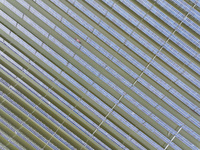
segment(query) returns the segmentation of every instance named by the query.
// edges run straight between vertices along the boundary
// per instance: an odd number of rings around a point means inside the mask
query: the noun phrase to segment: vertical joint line
[[[102,124],[106,121],[108,116],[112,113],[115,107],[119,104],[121,100],[124,96],[125,95],[121,95],[121,97],[119,98],[117,103],[112,107],[110,112],[105,116],[104,120],[102,120],[100,124],[98,126],[94,131],[92,134],[92,138],[94,135],[98,130]],[[82,148],[87,146],[88,145],[87,142],[90,140],[87,140],[85,145],[79,150],[82,150]]]
[[[63,124],[65,121],[64,119],[61,125],[60,123],[60,126],[59,126],[51,137],[45,144],[43,148],[44,149],[55,135],[60,128]]]
[[[156,0],[154,4],[153,3],[151,7],[147,12],[142,18],[139,22],[134,28],[128,37],[130,37],[133,33],[136,28],[138,28],[138,27],[142,22],[144,19],[149,13],[154,6],[157,1],[158,0]],[[125,45],[125,44],[128,40],[127,38],[123,44]]]
[[[152,61],[154,61],[154,60],[157,56],[158,53],[161,52],[161,51],[166,43],[168,42],[170,38],[176,31],[179,26],[183,23],[184,19],[188,16],[190,12],[196,5],[197,4],[195,4],[186,15],[183,19],[177,26],[174,30],[169,36],[167,39],[156,54],[155,55],[150,61],[145,68],[141,73],[139,77],[137,78],[132,86],[133,88],[134,85],[138,80],[144,73],[145,70],[150,66]]]
[[[175,135],[174,135],[170,141],[166,146],[164,150],[166,150],[170,144],[175,138],[181,130],[182,128],[181,126]]]
[[[34,106],[34,110],[26,116],[28,117],[28,118],[19,125],[21,125],[17,130],[16,128],[15,132],[20,132],[20,129],[25,126],[22,125],[27,122],[30,118],[29,117],[29,115],[34,113],[36,109],[36,107],[39,105],[35,105],[37,106]],[[16,134],[13,135],[13,136],[9,138],[9,140],[14,138],[14,137],[18,135]],[[12,143],[8,143],[7,145],[6,143],[6,147],[11,144]],[[19,118],[18,115],[17,117]],[[21,119],[21,118],[20,117],[20,119]],[[31,126],[31,128],[32,128],[32,127]]]

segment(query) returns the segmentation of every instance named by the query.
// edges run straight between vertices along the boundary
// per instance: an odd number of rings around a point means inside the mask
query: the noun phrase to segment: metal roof
[[[191,149],[196,150],[200,148],[200,45],[200,0],[194,0],[0,0],[0,114],[0,149],[76,149],[80,150],[87,149],[160,149],[177,149]]]

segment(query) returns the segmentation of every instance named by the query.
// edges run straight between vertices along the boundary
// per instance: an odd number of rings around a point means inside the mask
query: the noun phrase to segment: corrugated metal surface
[[[200,54],[200,1],[194,0],[100,0],[0,0],[0,104],[0,149],[7,149],[96,149],[190,149],[198,150],[200,146]],[[81,43],[77,42],[77,38]]]

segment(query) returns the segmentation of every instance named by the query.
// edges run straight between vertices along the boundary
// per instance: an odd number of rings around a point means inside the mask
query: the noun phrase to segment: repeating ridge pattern
[[[189,149],[198,150],[200,146],[200,37],[200,0],[194,0],[64,0],[0,0],[0,103],[0,149],[76,149],[80,150],[87,149],[107,149],[142,149],[165,149]]]

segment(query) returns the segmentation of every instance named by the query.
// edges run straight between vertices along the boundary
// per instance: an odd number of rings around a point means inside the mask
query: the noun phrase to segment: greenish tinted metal
[[[9,102],[6,100],[5,102],[4,100],[3,106],[4,104],[6,108],[7,107],[10,110],[21,119],[24,121],[37,131],[42,135],[48,139],[52,138],[52,142],[53,140],[57,146],[62,149],[62,148],[66,148],[65,147],[57,138],[53,137],[54,136],[50,134],[40,126],[36,123],[33,120],[23,113],[13,105]],[[19,100],[19,98],[16,94],[11,91],[6,87],[0,83],[0,86],[2,90],[4,87],[5,93],[5,94],[9,93],[9,95],[8,96],[17,101],[18,98]],[[36,110],[32,108],[32,110],[29,109],[30,107],[30,105],[28,109],[27,107],[28,104],[24,105],[25,106],[21,106],[28,110],[34,117],[36,111],[38,110]],[[43,116],[42,119],[46,120],[48,119]],[[23,126],[21,124],[18,129],[19,129]],[[21,101],[23,100],[21,99],[20,99]],[[27,149],[29,149],[28,146]]]
[[[100,72],[109,76],[109,79],[114,79],[106,72],[105,72],[103,68],[102,68],[89,58],[84,55],[83,53],[70,43],[49,27],[44,23],[34,16],[29,14],[31,13],[21,6],[20,8],[20,6],[16,4],[16,7],[22,11],[24,10],[24,13],[26,13],[26,15],[32,19],[42,27],[49,33],[52,35],[66,46],[72,50],[76,54],[82,58],[95,68]],[[94,80],[101,86],[105,88],[105,90],[109,90],[116,98],[120,97],[120,95],[115,91],[107,85],[102,83],[99,78],[90,73],[83,67],[77,62],[70,57],[65,54],[63,56],[63,50],[62,50],[54,44],[50,44],[51,48],[55,50],[58,53],[65,58],[70,62],[76,67],[84,73],[89,77]],[[98,96],[106,99],[108,99],[101,94],[100,94],[91,86],[87,85],[89,84],[83,80],[65,66],[59,62],[58,61],[54,59],[55,58],[43,50],[42,49],[41,47],[35,44],[35,45],[32,46],[34,47],[40,52],[45,55],[45,57],[50,59],[53,62],[60,68],[63,68],[64,71],[67,70],[67,73],[77,80],[77,82],[78,82],[89,90],[93,93],[97,93],[99,94]],[[56,24],[57,26],[65,31],[68,33],[72,31],[66,30],[66,27],[55,19],[42,9],[38,7],[35,6],[37,6],[34,2],[28,1],[27,2],[29,3],[36,9],[50,20]],[[10,1],[11,3],[15,3],[15,1]],[[115,79],[118,83],[119,81]],[[29,43],[29,41],[25,40],[26,41]],[[20,35],[19,33],[16,35]],[[27,38],[22,38],[24,39],[28,38],[26,37]],[[24,35],[21,36],[24,37]]]
[[[36,143],[39,147],[42,147],[46,144],[43,142],[28,130],[24,128],[22,128],[21,127],[20,132],[23,132],[21,133],[27,136],[27,137]],[[21,125],[15,120],[3,111],[1,110],[0,109],[1,115],[2,119],[3,118],[13,126],[16,128],[19,128],[23,125]],[[27,144],[23,139],[22,144],[26,144],[25,145]],[[10,144],[8,143],[5,145],[9,147]],[[47,148],[51,149],[48,145]],[[30,147],[29,145],[30,149],[33,149]],[[8,131],[7,129],[6,131]]]
[[[9,50],[5,45],[4,48]],[[24,75],[22,79],[25,79]],[[16,58],[20,56],[15,56]],[[9,53],[12,53],[10,50]],[[31,81],[29,80],[27,79],[27,81]],[[105,137],[101,137],[104,138],[105,140]],[[16,54],[14,53],[13,53],[14,55]],[[5,62],[5,61],[6,60],[2,61]],[[21,76],[20,74],[19,78]],[[40,94],[42,94],[41,92]],[[109,128],[111,127],[107,127]],[[106,129],[108,130],[110,129]],[[120,136],[119,134],[118,136]],[[124,140],[126,140],[125,138]],[[5,50],[4,51],[5,53]],[[13,68],[14,68],[14,67],[13,66]],[[30,68],[29,67],[29,69],[30,69]],[[17,71],[17,70],[16,69],[16,71]],[[19,73],[19,72],[18,71],[18,73]],[[15,72],[15,74],[16,74],[16,73]],[[101,134],[100,133],[100,135],[101,135]],[[123,137],[122,138],[123,140]]]
[[[34,95],[29,91],[22,86],[10,77],[5,75],[7,74],[1,71],[1,76],[2,76],[4,80],[5,78],[7,82],[11,84],[16,85],[17,83],[16,89],[18,89],[19,91],[20,88],[24,90],[22,92],[26,95],[27,95],[24,91],[25,89],[27,93],[32,95],[34,98],[34,100],[32,100],[29,96],[27,97],[33,101],[35,101],[37,98],[37,103],[40,107],[40,105],[44,106],[43,109],[48,112],[49,111],[54,112],[52,113],[57,114],[57,117],[62,118],[62,120],[61,124],[63,121],[69,123],[69,121],[68,121],[62,117],[55,111],[49,108],[50,107],[49,106],[40,100]],[[76,114],[70,110],[68,109],[70,108],[65,107],[65,111],[63,112],[68,112],[69,115],[70,113],[70,117],[72,116],[76,116],[74,117],[81,119],[79,120],[83,120],[79,123],[82,123],[83,127],[85,124],[86,129],[87,128],[86,124],[88,123],[82,119]],[[48,93],[46,91],[47,96],[45,97],[50,100],[50,99],[54,99],[54,101],[56,101],[55,98]],[[81,138],[86,138],[87,136],[80,133],[83,137]],[[24,74],[23,79],[28,78]],[[92,143],[97,146],[95,147],[98,148],[98,146],[96,144]],[[48,108],[45,109],[44,107],[48,107]],[[30,80],[32,79],[28,80],[26,81],[32,81]],[[78,147],[78,143],[76,143],[77,145]],[[5,64],[10,64],[8,63],[7,63]],[[22,77],[21,75],[20,79]],[[6,91],[9,92],[9,90]],[[56,120],[58,119],[56,118],[55,118]],[[4,62],[6,61],[5,59]],[[2,90],[4,89],[3,87]],[[58,101],[57,102],[58,104]]]
[[[143,129],[148,130],[143,127],[142,127]],[[119,133],[118,136],[120,136]],[[131,94],[132,92],[130,91]],[[138,126],[139,128],[140,126]],[[129,144],[130,142],[128,142]],[[147,145],[148,143],[146,143]],[[129,129],[130,130],[130,129]],[[131,132],[131,131],[130,132]],[[126,139],[125,139],[126,140]]]
[[[11,144],[10,143],[7,147],[5,146],[8,142],[5,138],[0,135],[0,142],[1,140],[0,144],[1,148],[4,148],[6,150],[10,150],[8,149],[13,150],[17,150],[17,148]],[[0,130],[0,132],[1,132],[1,131]]]
[[[22,65],[26,67],[24,68],[29,68],[29,71],[33,69],[34,69],[33,73],[34,72],[37,74],[35,71],[37,70],[35,69],[24,61],[20,59],[21,58],[7,48],[5,45],[2,45],[3,48],[4,46],[3,50],[4,48],[4,52],[9,53],[11,57],[11,53],[13,57],[14,58],[22,63],[19,64],[23,64]],[[130,130],[130,129],[125,126],[122,126],[120,123],[119,127],[124,130],[127,130],[127,133],[132,133],[134,138],[137,138],[136,134]],[[123,141],[125,144],[127,139],[123,139],[125,138],[123,137],[119,134],[114,135],[117,137],[122,137],[120,138],[124,140]],[[107,126],[106,127],[107,129],[105,130],[110,131],[111,129],[111,127]],[[134,145],[133,145],[129,142],[128,143],[130,144],[127,144],[132,146],[130,147],[134,147]],[[144,141],[145,146],[147,143],[148,145],[148,143]],[[127,114],[122,115],[125,116],[127,116]],[[116,124],[119,124],[119,122],[116,122]],[[105,128],[103,124],[102,127],[103,128]],[[91,115],[94,115],[92,114],[90,112],[90,116]],[[122,110],[120,109],[118,108],[118,110]],[[89,113],[87,114],[85,115],[89,115]],[[132,120],[130,119],[132,118],[128,119],[128,120]],[[111,132],[111,134],[113,133],[115,132]],[[56,87],[55,84],[54,87]],[[37,91],[40,92],[40,90]],[[82,111],[84,109],[83,107]],[[118,111],[119,113],[121,112],[119,111]],[[140,127],[139,124],[138,127]],[[143,129],[145,129],[144,126]],[[49,84],[51,83],[50,81]],[[80,105],[79,103],[79,105],[78,108]],[[104,138],[106,137],[101,137]],[[93,118],[94,120],[94,117]]]
[[[140,85],[138,84],[135,86],[137,86],[141,89],[143,90],[141,91],[145,91],[145,93],[151,94],[147,92],[149,91]],[[132,109],[137,113],[137,112],[146,119],[144,114],[143,116],[143,113],[139,113],[141,112],[133,107],[135,106],[131,106]],[[166,110],[170,110],[171,113],[171,109],[166,105],[163,104],[165,103],[160,102],[161,106],[162,105],[166,108],[168,109]],[[164,116],[161,115],[160,117],[164,120],[167,121],[169,120]],[[150,107],[151,106],[146,106],[148,109],[152,111],[154,109]],[[173,114],[179,118],[179,116],[178,114],[177,116],[175,111],[172,111]],[[159,116],[160,115],[158,111],[154,111],[155,114]],[[151,124],[156,126],[156,123],[155,123],[150,120],[148,121],[152,123]],[[151,95],[155,98],[155,100],[159,101],[161,99],[157,99],[155,96]],[[34,5],[33,3],[35,2],[26,1],[29,2],[32,4],[30,5]],[[35,8],[38,9],[39,9],[38,6],[35,5]],[[123,100],[124,103],[129,103],[125,100]],[[185,106],[180,103],[180,106],[183,107]],[[120,112],[123,114],[124,113],[120,111],[122,110],[117,110]],[[173,123],[170,122],[170,125],[171,123],[173,127],[174,126]],[[158,127],[157,129],[162,130],[162,129]],[[141,103],[145,105],[144,101],[143,103],[142,101]],[[192,126],[194,127],[190,127],[194,129],[196,127]],[[173,85],[177,88],[179,88],[175,85]],[[113,120],[113,118],[109,116],[111,120],[112,118]],[[182,120],[185,122],[185,119]],[[133,124],[135,123],[132,120]],[[187,121],[186,124],[189,124]],[[77,11],[77,10],[73,8],[73,9]],[[198,116],[194,116],[197,117],[198,120]],[[122,115],[124,116],[127,114]],[[48,2],[47,2],[45,3],[50,3]],[[36,22],[39,23],[39,21]],[[89,33],[86,34],[89,35]],[[83,84],[84,86],[86,85],[84,84]],[[127,119],[129,117],[128,115]],[[185,135],[186,137],[188,136],[186,135]],[[47,16],[49,17],[48,14]],[[95,91],[94,93],[96,94]],[[192,113],[194,114],[193,111]],[[129,120],[132,118],[128,119]],[[12,0],[11,2],[13,2]],[[101,4],[103,4],[102,2]],[[76,22],[75,24],[77,24]],[[106,60],[105,62],[107,62]],[[160,74],[159,72],[158,74]],[[139,98],[138,100],[140,100]],[[118,109],[117,107],[116,109]],[[138,124],[137,126],[139,126]],[[182,134],[184,134],[183,132]],[[193,140],[192,138],[191,140]],[[67,2],[66,3],[67,5]],[[39,38],[39,35],[38,36]]]
[[[26,81],[30,82],[30,79],[26,79],[26,78],[29,78],[25,76],[27,75],[23,75],[25,74],[19,72],[19,71],[15,69],[16,71],[13,72],[16,74],[17,74],[18,72],[20,79],[22,75],[24,77],[21,79],[25,80],[25,79],[27,80]],[[10,53],[12,53],[6,46],[1,46],[4,47],[4,53],[5,51],[6,53],[5,49],[7,49],[8,51],[7,52]],[[100,136],[102,139],[103,140],[107,138],[101,135],[103,134],[99,134],[99,138]],[[15,56],[17,54],[13,53],[13,58],[14,56],[15,58],[15,59],[19,58],[19,56]],[[42,92],[42,93],[41,92],[39,89],[38,92],[40,92],[40,94],[45,94],[44,93],[46,92]],[[5,63],[7,61],[5,60],[4,59],[2,63]],[[109,131],[111,127],[109,127],[109,125],[107,130]],[[120,135],[117,136],[121,137],[122,139],[124,138]],[[105,142],[105,143],[109,141],[108,140],[106,141]],[[4,64],[6,65],[9,63]],[[31,68],[29,67],[28,67],[29,69]],[[33,84],[32,87],[34,87]],[[81,125],[83,125],[82,122]],[[123,140],[126,141],[126,139]],[[15,68],[14,66],[13,69]],[[5,77],[6,79],[6,74]],[[133,144],[132,147],[134,146]],[[9,66],[8,68],[10,68]],[[11,68],[10,70],[12,70]],[[10,81],[9,83],[11,83]],[[34,81],[33,83],[35,83]],[[48,97],[47,95],[46,97]],[[92,115],[91,113],[90,115]],[[129,144],[131,144],[130,142]]]
[[[14,132],[8,128],[8,127],[1,123],[0,124],[0,130],[2,130],[6,132],[6,135],[7,133],[10,137],[10,138],[14,140],[26,149],[34,150],[34,148],[28,144],[29,143],[23,142],[25,141]],[[5,147],[10,147],[10,149],[17,149],[11,144],[10,146],[10,143],[4,144],[7,146]]]
[[[111,102],[110,104],[106,97],[101,94],[90,85],[83,80],[77,75],[74,73],[64,65],[59,62],[51,57],[54,57],[48,53],[41,48],[40,47],[40,51],[43,55],[48,56],[50,56],[49,60],[52,60],[53,62],[57,62],[56,64],[68,74],[71,75],[72,78],[76,78],[77,79],[76,81],[85,86],[88,90],[93,91],[98,94],[97,96],[101,97],[106,100],[105,101],[111,105],[113,104]],[[55,78],[61,81],[66,83],[67,81],[60,75],[58,75],[58,73],[54,71],[52,70],[54,69],[44,69],[53,76],[57,76]],[[35,62],[36,63],[40,66],[45,64],[42,61],[37,58]],[[82,93],[81,91],[77,89],[78,88],[72,88],[73,91],[77,91],[77,90],[80,91],[79,93],[78,91],[78,94],[79,96],[81,92]],[[71,84],[70,88],[71,87],[74,87],[71,83],[68,82],[67,86]],[[87,97],[84,95],[86,94],[81,94],[81,97]],[[30,52],[31,58],[36,58],[31,54]],[[71,64],[77,64],[77,62],[73,60],[74,62]],[[96,79],[100,81],[101,80],[96,77]],[[69,57],[69,58],[70,59],[66,58],[67,60],[71,59],[73,59]],[[25,40],[28,37],[24,37]],[[89,74],[88,70],[87,73]],[[4,36],[6,36],[5,34]],[[27,53],[26,51],[25,53]],[[46,68],[45,66],[44,68]],[[107,87],[108,89],[108,86]]]

